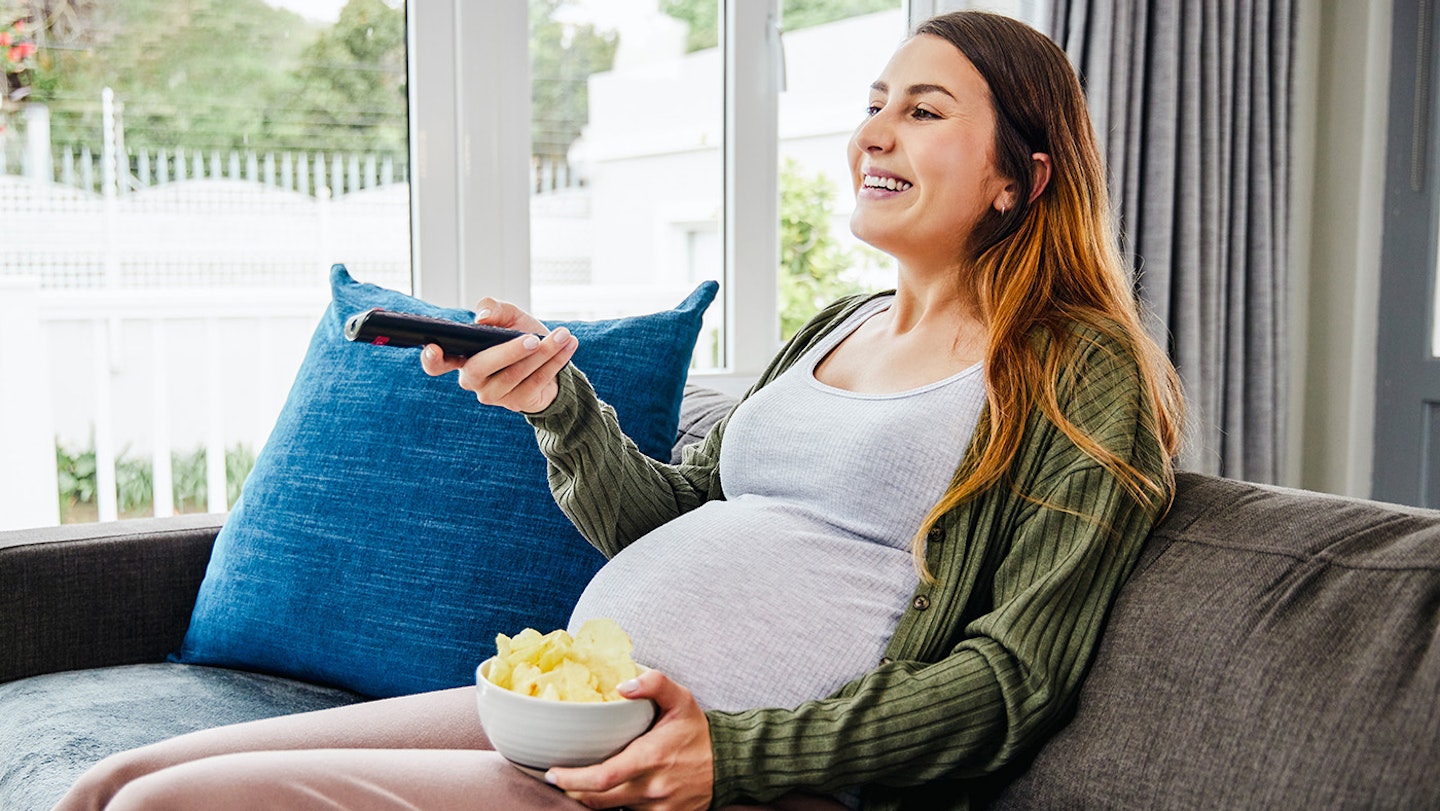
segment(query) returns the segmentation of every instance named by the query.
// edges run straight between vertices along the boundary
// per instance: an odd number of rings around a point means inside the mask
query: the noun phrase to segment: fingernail
[[[544,777],[544,781],[549,784],[554,785],[557,783],[557,779],[552,770],[545,772]]]
[[[481,309],[476,313],[474,318],[475,322],[480,322],[489,317],[492,312],[488,309]]]
[[[617,685],[617,690],[622,693],[629,693],[639,689],[639,683],[638,679],[630,679]]]
[[[436,360],[438,353],[435,347],[432,345],[426,347],[423,351],[424,358],[431,361]]]
[[[534,350],[540,345],[540,337],[533,335],[527,335],[523,341],[523,347],[527,350]]]
[[[555,330],[551,335],[553,341],[558,345],[565,345],[572,337],[566,328],[560,327]]]

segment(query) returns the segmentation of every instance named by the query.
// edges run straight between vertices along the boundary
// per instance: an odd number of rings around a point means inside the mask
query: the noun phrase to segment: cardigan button
[[[925,611],[930,605],[930,600],[924,595],[917,595],[912,602],[912,607],[917,611]]]
[[[938,526],[933,526],[927,533],[928,542],[935,543],[940,542],[944,537],[944,531]]]
[[[892,663],[893,659],[887,656],[881,658],[879,664],[883,666]]]

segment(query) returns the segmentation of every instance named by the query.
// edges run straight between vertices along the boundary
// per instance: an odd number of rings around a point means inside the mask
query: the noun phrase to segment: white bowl
[[[656,708],[652,701],[623,699],[603,702],[571,702],[547,700],[520,694],[496,685],[486,677],[493,658],[482,663],[476,670],[478,712],[486,735],[496,751],[512,763],[531,770],[543,771],[553,766],[583,766],[597,763],[617,753],[631,741],[649,728],[654,719]]]

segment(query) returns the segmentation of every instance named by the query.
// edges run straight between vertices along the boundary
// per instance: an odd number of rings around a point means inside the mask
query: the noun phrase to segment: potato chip
[[[500,633],[496,639],[497,654],[488,671],[489,680],[502,688],[547,700],[589,702],[619,700],[617,685],[638,675],[639,669],[631,657],[632,643],[621,627],[611,619],[598,618],[585,621],[574,637],[562,629],[543,634],[528,627],[512,638]]]

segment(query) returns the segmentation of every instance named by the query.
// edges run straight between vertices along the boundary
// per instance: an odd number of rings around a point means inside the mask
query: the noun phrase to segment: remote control
[[[352,341],[382,346],[401,347],[418,347],[430,344],[439,345],[446,356],[468,357],[488,348],[527,334],[521,331],[478,324],[468,324],[375,308],[355,315],[347,320],[344,330],[345,337]]]

